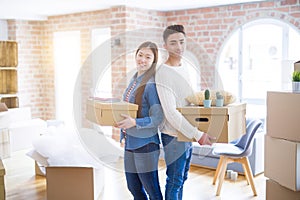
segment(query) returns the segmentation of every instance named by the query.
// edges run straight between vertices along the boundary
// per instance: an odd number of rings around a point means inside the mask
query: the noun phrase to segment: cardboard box
[[[17,42],[13,41],[0,41],[0,67],[16,67],[18,64],[18,46]]]
[[[13,69],[9,69],[11,70],[0,70],[0,93],[3,94],[13,94],[18,92],[18,85],[17,70]]]
[[[239,137],[245,133],[246,128],[246,106],[245,102],[240,104],[231,104],[227,106],[221,107],[216,107],[206,108],[198,106],[190,106],[179,108],[178,109],[189,122],[193,125],[197,127],[201,131],[208,133],[208,134],[217,138],[217,142],[222,142],[226,143],[239,138]],[[184,141],[188,141],[190,140],[180,133],[178,136],[178,140]]]
[[[265,176],[277,182],[281,185],[291,190],[296,191],[300,191],[300,143],[290,141],[281,139],[273,138],[266,135],[265,138]]]
[[[125,114],[130,116],[134,118],[138,117],[137,116],[138,105],[126,102],[110,102],[112,103],[98,101],[96,100],[88,100],[87,103],[87,110],[86,117],[89,121],[105,126],[115,126],[117,121],[118,122],[124,119],[121,115],[121,114]]]
[[[277,138],[300,142],[299,116],[300,110],[299,101],[300,103],[300,93],[284,92],[267,92],[267,135]]]
[[[35,175],[44,176],[46,175],[46,167],[45,167],[37,162],[36,160],[35,162]]]
[[[0,160],[0,200],[5,200],[6,195],[5,186],[5,179],[4,177],[6,173],[5,170],[4,166],[1,159]]]
[[[294,71],[300,71],[300,61],[298,61],[294,63]]]
[[[103,188],[103,182],[104,178],[103,169],[96,169],[89,167],[56,167],[52,166],[50,167],[46,167],[47,196],[47,200],[94,200],[98,199],[101,192]]]
[[[266,200],[299,200],[300,198],[300,192],[296,192],[288,189],[282,186],[276,182],[272,180],[268,179],[267,181],[266,179]]]
[[[1,103],[5,103],[8,108],[18,108],[19,106],[19,100],[17,96],[14,95],[16,94],[6,95],[1,95],[0,93],[0,101]]]
[[[0,158],[2,159],[10,157],[10,141],[9,130],[7,128],[1,129],[0,127]]]

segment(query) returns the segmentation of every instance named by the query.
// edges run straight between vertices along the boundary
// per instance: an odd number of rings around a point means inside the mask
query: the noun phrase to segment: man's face
[[[185,50],[186,46],[186,38],[183,33],[175,33],[168,36],[166,43],[165,41],[164,47],[168,52],[170,57],[177,57],[181,59]]]

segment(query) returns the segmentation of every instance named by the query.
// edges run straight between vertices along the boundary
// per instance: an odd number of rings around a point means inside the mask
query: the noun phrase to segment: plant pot
[[[292,82],[292,91],[295,93],[300,93],[300,82]]]
[[[207,108],[211,107],[211,100],[203,100],[203,104],[205,108]]]
[[[216,107],[223,107],[224,103],[224,99],[216,99]]]

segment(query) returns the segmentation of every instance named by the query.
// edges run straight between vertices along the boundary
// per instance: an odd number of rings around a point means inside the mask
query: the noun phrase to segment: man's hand
[[[216,138],[210,136],[206,133],[203,133],[202,137],[199,139],[198,143],[201,145],[212,145],[212,140],[215,140]]]
[[[128,115],[122,114],[120,115],[125,118],[123,119],[125,120],[123,120],[119,122],[117,122],[117,127],[119,128],[128,129],[132,127],[136,126],[136,120]]]

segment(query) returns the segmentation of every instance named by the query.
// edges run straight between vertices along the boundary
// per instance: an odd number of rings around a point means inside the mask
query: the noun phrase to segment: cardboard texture
[[[47,196],[47,200],[94,200],[98,199],[100,193],[102,188],[102,187],[96,182],[103,178],[101,173],[99,177],[99,170],[94,169],[90,167],[56,167],[52,166],[50,167],[46,167]]]
[[[0,160],[0,200],[5,200],[6,193],[5,190],[5,177],[4,179],[5,173],[5,169],[1,159]]]
[[[88,100],[87,103],[87,110],[86,117],[89,121],[105,126],[115,126],[117,121],[118,122],[124,119],[121,115],[121,114],[125,114],[131,116],[132,118],[136,118],[137,116],[138,105],[125,102],[115,102],[111,103],[103,102],[95,100]]]
[[[18,46],[17,42],[13,41],[0,41],[0,67],[17,67],[18,63]]]
[[[0,94],[0,101],[1,103],[5,103],[8,108],[18,108],[19,106],[19,100],[17,96],[1,96]]]
[[[300,71],[300,60],[296,62],[294,64],[294,71]]]
[[[276,182],[270,179],[269,179],[267,180],[266,181],[266,200],[299,200],[300,198],[300,192],[296,192],[288,189],[282,186]]]
[[[10,157],[10,143],[9,130],[6,128],[2,129],[0,129],[0,158],[2,159]]]
[[[44,176],[46,175],[46,171],[45,167],[41,165],[35,161],[35,175]]]
[[[300,93],[284,92],[267,92],[267,135],[274,137],[293,141],[300,142],[299,116],[300,110],[299,101],[300,103]]]
[[[246,106],[245,102],[240,104],[231,104],[227,106],[221,107],[216,107],[206,108],[198,106],[190,106],[179,108],[178,109],[189,122],[193,125],[197,127],[201,131],[208,133],[208,134],[217,138],[217,142],[222,142],[226,143],[239,138],[239,137],[245,133],[246,121],[245,114],[246,116]],[[186,138],[183,134],[179,133],[178,138],[179,141],[191,141],[190,139]]]
[[[8,111],[8,109],[5,103],[0,103],[0,112],[4,112]]]
[[[8,70],[0,70],[0,94],[13,94],[18,92],[18,83],[17,70],[15,69],[12,69]]]
[[[265,176],[277,182],[281,185],[291,190],[296,191],[300,191],[300,143],[290,141],[281,139],[273,138],[267,135],[265,137]]]

